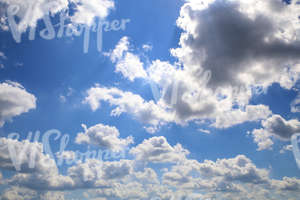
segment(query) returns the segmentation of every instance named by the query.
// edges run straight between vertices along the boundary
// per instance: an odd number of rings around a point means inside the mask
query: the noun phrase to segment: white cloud
[[[185,149],[179,144],[172,146],[168,143],[165,137],[161,136],[159,137],[153,137],[149,139],[143,141],[142,143],[135,147],[130,150],[130,153],[136,156],[136,160],[148,162],[159,163],[173,163],[180,162],[185,159],[185,156],[189,154],[189,151]]]
[[[134,137],[130,136],[125,139],[123,139],[119,138],[120,134],[117,128],[101,124],[98,124],[89,128],[86,127],[86,125],[82,124],[83,129],[84,127],[84,132],[82,133],[78,133],[76,137],[76,143],[81,144],[91,144],[104,149],[109,149],[113,151],[120,151],[126,147],[130,144],[133,143],[133,138]]]
[[[142,46],[143,50],[147,52],[152,50],[153,46],[148,44],[145,44]]]
[[[36,97],[33,95],[27,92],[23,86],[15,82],[8,81],[0,84],[0,127],[3,126],[6,121],[10,121],[14,117],[22,114],[27,112],[32,109],[36,109]]]
[[[74,92],[74,89],[70,87],[68,87],[66,92],[64,94],[60,94],[59,97],[59,101],[60,99],[61,103],[66,103],[67,99],[67,98],[72,96]]]
[[[16,14],[21,20],[18,26],[20,31],[25,31],[29,27],[35,27],[38,21],[42,19],[44,15],[50,14],[56,14],[61,12],[72,8],[73,14],[70,18],[73,23],[78,23],[83,24],[92,25],[93,21],[96,17],[103,19],[108,16],[110,10],[114,8],[114,2],[111,0],[54,0],[50,1],[46,0],[35,1],[27,0],[23,1],[17,0],[0,0],[1,6],[1,10],[6,11],[7,7],[13,5],[19,6],[19,10]],[[4,16],[0,16],[1,28],[4,30],[8,30],[7,18]]]
[[[271,150],[274,143],[272,139],[270,137],[270,133],[263,129],[256,129],[252,131],[252,133],[254,138],[254,142],[257,143],[258,147],[257,150],[259,151],[267,149]]]
[[[100,186],[104,183],[102,181],[101,183],[102,171],[102,162],[98,160],[90,159],[84,163],[80,163],[74,166],[73,166],[68,169],[68,176],[71,177],[77,187],[82,188],[91,188],[95,187]]]
[[[298,18],[299,10],[299,6],[295,5],[287,5],[280,0],[269,0],[261,2],[254,0],[247,1],[239,0],[202,2],[197,0],[190,0],[181,9],[180,16],[177,21],[177,25],[184,30],[179,43],[181,47],[172,50],[173,55],[179,58],[184,65],[186,70],[192,71],[197,78],[197,71],[202,70],[211,70],[211,78],[207,86],[214,89],[228,87],[237,87],[262,86],[266,88],[275,82],[279,83],[282,87],[290,89],[295,83],[299,76],[300,69],[299,64],[299,57],[300,47],[298,42],[299,38],[295,37],[295,27],[299,28]]]
[[[291,145],[285,145],[280,151],[281,155],[282,154],[288,151],[292,151],[293,150],[293,146]]]
[[[14,187],[12,187],[5,190],[4,191],[1,197],[2,200],[21,200],[19,199],[26,200],[31,200],[33,199],[37,196],[37,192],[24,188]]]
[[[47,200],[64,200],[64,193],[62,192],[39,192],[25,188],[14,186],[12,187],[10,187],[4,190],[4,192],[1,197],[2,200],[42,200],[40,199]]]
[[[290,107],[291,105],[291,112],[296,113],[300,112],[299,104],[300,102],[300,96],[299,95],[292,101]]]
[[[200,132],[208,134],[211,134],[211,131],[209,130],[202,129],[198,129],[199,133]]]
[[[272,114],[268,107],[269,106],[261,105],[246,105],[244,112],[240,109],[232,110],[228,112],[223,113],[216,117],[216,123],[213,125],[218,128],[226,128],[230,127],[235,124],[241,124],[248,121],[258,121],[262,119],[265,119]]]
[[[6,60],[7,59],[6,55],[2,52],[0,52],[0,59]]]
[[[73,186],[73,182],[71,178],[60,175],[58,169],[54,160],[47,155],[43,154],[43,148],[42,144],[35,142],[30,142],[27,140],[20,141],[4,138],[0,138],[1,143],[0,166],[3,169],[15,171],[19,172],[6,182],[12,185],[17,185],[29,188],[35,190],[44,190],[45,188],[51,190],[58,190],[61,188],[70,188]]]
[[[107,54],[109,55],[111,60],[116,66],[115,72],[120,72],[123,76],[131,81],[133,81],[137,78],[144,78],[148,77],[143,67],[143,63],[141,62],[139,57],[130,52],[129,45],[130,45],[128,37],[123,37],[116,46],[114,50],[110,53]]]
[[[19,10],[16,14],[21,20],[19,24],[19,29],[20,31],[24,31],[29,27],[35,27],[38,21],[38,20],[42,19],[44,15],[49,13],[55,14],[63,10],[68,8],[69,2],[68,0],[57,0],[51,1],[51,2],[47,0],[35,1],[27,0],[23,1],[17,0],[0,0],[0,3],[2,3],[1,8],[2,6],[5,11],[10,6],[14,5],[15,6],[19,6]],[[2,16],[2,20],[6,20],[3,18]]]
[[[254,141],[258,144],[259,147],[258,150],[270,149],[273,144],[273,139],[276,138],[285,141],[290,139],[292,135],[300,131],[300,122],[296,119],[286,120],[282,117],[279,115],[272,115],[272,116],[262,122],[262,128],[253,130]]]
[[[114,1],[110,0],[71,0],[72,3],[75,3],[76,7],[75,10],[76,10],[75,14],[71,17],[71,20],[76,23],[92,25],[94,18],[97,17],[103,19],[109,15],[110,10],[114,8]]]
[[[66,176],[60,175],[51,158],[47,165],[40,165],[42,158],[48,157],[43,155],[38,143],[37,146],[37,169],[32,171],[24,171],[6,180],[12,187],[11,187],[3,193],[1,198],[9,200],[19,199],[21,195],[30,199],[64,199],[64,193],[59,191],[72,191],[76,189],[83,189],[87,190],[86,197],[92,198],[105,198],[109,200],[116,199],[139,199],[143,200],[150,199],[155,196],[164,199],[193,197],[194,198],[211,198],[216,195],[220,198],[228,198],[237,200],[242,197],[258,200],[264,199],[265,195],[276,198],[273,193],[280,190],[280,195],[287,199],[299,196],[300,187],[300,183],[299,179],[291,177],[285,177],[282,179],[270,179],[269,170],[256,167],[254,163],[244,155],[239,155],[233,158],[217,159],[216,161],[208,160],[201,162],[194,160],[187,159],[188,151],[182,148],[180,144],[173,146],[169,145],[164,137],[153,137],[144,141],[130,151],[135,155],[133,160],[108,161],[104,162],[97,160],[89,159],[82,163],[78,163],[68,169]],[[162,175],[158,176],[157,172],[162,168],[158,167],[152,168],[153,163],[169,163],[169,169],[162,170]],[[21,149],[25,142],[10,141]],[[140,161],[148,161],[140,166]],[[9,141],[2,138],[2,140]]]
[[[156,104],[152,101],[145,101],[141,96],[134,94],[130,92],[124,92],[116,88],[108,88],[97,86],[90,88],[87,92],[87,96],[84,101],[84,102],[89,104],[93,111],[97,110],[100,106],[100,102],[104,101],[108,102],[111,106],[116,106],[111,113],[112,116],[118,116],[124,112],[131,114],[135,117],[134,118],[144,123],[149,124],[156,127],[165,122],[166,121],[172,121],[173,115],[163,109],[162,105]]]

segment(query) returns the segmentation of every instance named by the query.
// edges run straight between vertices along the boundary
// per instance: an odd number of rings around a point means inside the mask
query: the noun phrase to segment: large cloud
[[[15,82],[8,81],[0,84],[0,127],[2,127],[6,121],[10,121],[14,117],[27,112],[32,109],[36,109],[36,97],[32,94],[27,92],[23,86]]]
[[[149,82],[157,102],[146,102],[140,96],[113,88],[90,88],[86,100],[94,110],[98,108],[101,101],[106,101],[117,108],[112,112],[119,114],[123,112],[128,112],[141,121],[152,126],[146,129],[150,132],[155,132],[158,126],[170,122],[182,124],[192,121],[208,120],[212,126],[219,128],[226,128],[249,121],[258,121],[268,118],[272,113],[266,105],[249,105],[251,98],[257,94],[257,89],[265,91],[272,83],[279,83],[283,88],[291,89],[298,79],[300,70],[299,60],[300,47],[297,29],[299,28],[298,17],[299,6],[295,4],[288,5],[278,0],[261,2],[254,0],[247,1],[237,0],[223,1],[219,0],[211,1],[190,0],[183,5],[176,25],[183,30],[179,44],[179,48],[170,51],[180,62],[173,64],[158,60],[150,62],[145,70],[137,55],[131,52],[129,41],[127,37],[122,38],[113,51],[109,54],[111,59],[116,65],[116,72],[121,72],[124,77],[132,81],[136,78],[142,78]],[[141,109],[131,107],[128,101],[130,95]],[[145,119],[144,108],[147,108],[148,117]],[[131,54],[133,59],[126,59],[126,54]],[[133,69],[138,72],[132,74]]]
[[[211,88],[238,86],[236,87],[247,87],[250,85],[258,85],[266,87],[277,81],[282,87],[291,88],[299,76],[299,53],[300,51],[299,38],[295,37],[295,28],[299,28],[299,22],[297,25],[297,19],[299,14],[297,5],[286,5],[282,0],[269,0],[261,2],[254,0],[247,1],[237,0],[221,1],[223,0],[205,1],[191,0],[181,8],[180,16],[177,22],[178,26],[184,30],[180,40],[180,48],[171,51],[176,56],[183,62],[186,69],[196,72],[203,69],[211,71],[211,78],[208,85]]]
[[[55,165],[55,162],[41,152],[40,145],[36,143],[36,170],[24,170],[10,178],[5,177],[3,181],[13,186],[5,191],[0,198],[9,200],[18,199],[22,196],[29,199],[64,199],[62,191],[81,189],[87,190],[86,197],[93,198],[103,198],[111,200],[116,199],[150,199],[156,197],[166,200],[174,198],[185,198],[189,197],[193,199],[219,197],[216,199],[240,199],[240,197],[257,200],[275,198],[276,196],[276,191],[280,191],[280,195],[285,198],[296,198],[300,191],[299,187],[300,183],[297,178],[285,177],[282,179],[270,179],[269,169],[259,168],[248,158],[244,155],[239,155],[232,158],[217,159],[216,161],[208,160],[201,162],[195,160],[187,159],[188,151],[182,148],[180,144],[173,146],[169,145],[164,137],[153,137],[132,148],[131,152],[135,155],[134,160],[107,161],[103,162],[99,160],[88,159],[67,169],[66,175],[61,175]],[[18,142],[14,141],[14,145],[18,145],[20,150],[26,142]],[[168,165],[158,165],[154,169],[153,164],[161,164],[168,163]],[[139,161],[147,161],[140,167]],[[2,143],[5,142],[13,142],[3,139]],[[10,169],[5,167],[5,165],[1,165],[1,168]],[[43,164],[43,160],[47,160],[47,164]],[[162,166],[169,166],[163,169]]]

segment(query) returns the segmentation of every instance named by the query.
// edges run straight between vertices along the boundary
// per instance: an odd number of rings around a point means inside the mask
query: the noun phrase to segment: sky
[[[151,0],[0,0],[0,200],[201,200],[271,200],[280,199],[297,200],[300,195],[300,81],[300,6],[297,1],[267,0]]]

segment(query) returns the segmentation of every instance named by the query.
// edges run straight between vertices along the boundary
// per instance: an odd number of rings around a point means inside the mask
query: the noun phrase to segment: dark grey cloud
[[[266,79],[270,79],[274,73],[280,73],[283,68],[288,66],[291,67],[300,61],[300,44],[297,39],[292,42],[288,42],[279,37],[275,37],[278,32],[277,22],[282,19],[273,19],[266,8],[266,13],[261,13],[257,12],[254,17],[245,12],[240,11],[241,1],[230,1],[216,0],[205,9],[196,9],[188,4],[182,9],[181,18],[188,18],[191,24],[189,28],[194,30],[187,30],[182,34],[181,43],[183,49],[190,48],[191,52],[186,54],[184,59],[187,67],[190,65],[196,65],[207,70],[211,70],[211,78],[209,82],[209,87],[214,88],[226,86],[239,86],[245,84],[245,80],[238,75],[245,73],[250,73],[255,83],[262,82]],[[275,1],[267,1],[270,9],[279,14],[287,8],[282,3]],[[262,65],[261,71],[253,71],[251,68],[258,64]],[[182,24],[183,28],[190,25]]]

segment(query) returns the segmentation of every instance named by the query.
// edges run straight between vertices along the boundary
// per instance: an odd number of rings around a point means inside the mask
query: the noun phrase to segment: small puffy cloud
[[[66,103],[67,99],[67,98],[72,96],[74,92],[74,89],[70,87],[68,87],[66,92],[63,94],[61,94],[59,95],[59,99],[61,103]]]
[[[270,149],[273,144],[272,138],[276,138],[285,141],[290,139],[292,135],[300,131],[300,122],[296,119],[286,120],[282,117],[279,115],[272,115],[272,116],[262,122],[262,128],[253,130],[252,135],[253,133],[254,140],[258,145],[259,146],[258,150]]]
[[[160,163],[174,163],[183,161],[189,153],[189,151],[185,149],[179,144],[172,146],[168,143],[165,137],[161,136],[159,137],[153,137],[149,139],[143,141],[142,143],[135,147],[130,150],[131,154],[135,155],[137,161],[138,160],[147,162]]]
[[[280,151],[281,155],[282,154],[288,151],[292,151],[293,150],[293,146],[291,145],[285,145]]]
[[[295,113],[299,113],[300,111],[300,106],[299,108],[300,102],[300,96],[299,95],[292,101],[290,107],[291,105],[291,112]]]
[[[254,141],[258,146],[257,150],[259,151],[267,149],[271,150],[274,143],[272,139],[270,137],[270,133],[263,129],[256,129],[252,131],[252,136],[253,134]]]
[[[206,134],[211,134],[211,131],[209,130],[202,129],[198,129],[198,131]]]
[[[152,50],[153,46],[148,44],[145,44],[142,46],[143,50],[147,52]]]
[[[0,61],[1,59],[6,60],[7,58],[3,52],[0,52]]]
[[[114,8],[114,1],[110,0],[100,0],[102,1],[96,0],[71,0],[71,2],[75,4],[75,10],[76,10],[74,14],[71,18],[72,21],[79,24],[85,24],[92,25],[94,18],[97,17],[103,19],[109,15],[110,10]]]
[[[6,60],[7,58],[3,52],[0,52],[0,69],[4,69],[5,67],[3,63],[3,60]],[[1,24],[0,27],[1,29]],[[0,21],[0,23],[1,23],[1,22]]]
[[[32,94],[27,92],[23,86],[15,82],[12,82],[8,81],[10,82],[5,82],[0,84],[0,127],[3,126],[6,121],[10,121],[14,117],[22,114],[27,112],[32,109],[36,109],[36,97]]]
[[[81,144],[90,144],[95,145],[103,149],[109,149],[113,151],[120,151],[126,147],[130,144],[133,143],[133,138],[134,137],[130,136],[125,139],[123,139],[119,138],[120,134],[117,128],[101,124],[98,124],[89,128],[86,127],[86,125],[82,124],[83,129],[84,127],[84,132],[82,133],[78,133],[76,137],[76,143]]]
[[[107,54],[109,55],[111,60],[116,66],[115,72],[120,72],[123,76],[131,81],[133,81],[137,78],[146,78],[147,76],[146,72],[143,67],[143,64],[138,56],[130,52],[129,45],[130,45],[128,37],[123,37],[116,46],[114,50],[110,53]]]

